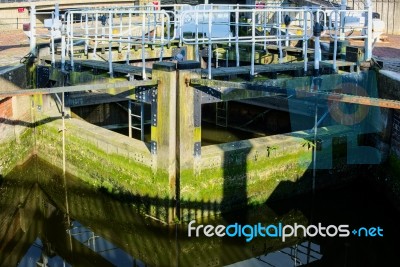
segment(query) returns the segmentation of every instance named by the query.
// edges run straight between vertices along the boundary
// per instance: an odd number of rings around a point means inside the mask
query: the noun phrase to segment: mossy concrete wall
[[[216,212],[221,212],[263,204],[267,202],[292,197],[297,194],[306,193],[312,191],[312,168],[313,142],[313,137],[311,133],[302,131],[247,140],[217,145],[202,147],[201,159],[195,165],[195,171],[193,177],[189,174],[182,174],[180,184],[182,218],[186,220]],[[353,135],[352,130],[344,126],[333,126],[318,129],[318,148],[317,152],[318,170],[316,178],[316,187],[320,188],[328,185],[337,184],[354,176],[356,167],[347,165],[345,155],[347,138]],[[346,176],[341,175],[340,172],[347,172]],[[324,170],[329,168],[329,172]]]
[[[400,209],[400,110],[394,110],[386,109],[385,111],[387,124],[386,133],[382,138],[384,144],[388,145],[388,154],[387,167],[385,172],[380,172],[378,177],[381,178],[387,188],[388,193]],[[400,99],[400,74],[392,71],[385,70],[381,70],[378,77],[378,85],[380,97],[389,99],[398,100]]]
[[[153,155],[148,144],[101,128],[77,119],[65,118],[65,129],[62,124],[59,104],[50,96],[32,96],[32,118],[30,126],[34,142],[34,151],[43,159],[59,167],[63,167],[62,132],[65,131],[66,170],[98,189],[123,199],[135,199],[138,206],[145,203],[143,212],[158,219],[169,222],[173,221],[176,215],[182,220],[207,216],[249,206],[253,206],[307,192],[312,190],[313,146],[317,146],[317,174],[315,184],[317,188],[329,184],[335,184],[351,175],[357,168],[346,163],[348,139],[353,140],[359,137],[345,126],[334,126],[318,129],[318,143],[313,145],[313,135],[309,132],[298,132],[212,146],[202,147],[201,154],[197,154],[196,146],[201,140],[201,120],[193,118],[192,114],[201,109],[201,105],[195,103],[194,92],[188,82],[193,74],[193,70],[178,70],[178,84],[173,83],[176,72],[168,66],[160,66],[152,71],[166,72],[158,78],[157,122],[158,130],[152,129],[152,139],[159,146]],[[177,86],[177,102],[179,111],[176,115],[176,135],[171,123],[175,117],[169,110],[175,108],[173,94],[166,89]],[[82,76],[78,75],[73,80],[77,83],[87,81],[92,81],[92,77],[81,80]],[[175,159],[175,145],[179,151],[179,160]],[[25,149],[29,150],[29,146],[23,145]],[[179,212],[173,211],[178,206]]]
[[[195,160],[194,172],[182,171],[179,185],[181,209],[180,219],[185,221],[247,206],[256,206],[270,200],[286,198],[296,194],[309,192],[312,187],[310,172],[312,165],[312,135],[307,132],[295,132],[289,134],[266,137],[224,144],[203,147],[201,159]],[[66,161],[67,171],[95,187],[116,197],[129,200],[136,199],[138,208],[143,204],[143,212],[158,219],[165,221],[174,220],[170,210],[174,208],[174,204],[168,176],[154,171],[153,165],[157,159],[150,152],[150,148],[146,143],[112,132],[77,119],[65,119],[66,133]],[[36,134],[37,156],[56,166],[62,167],[62,121],[59,116],[51,99],[43,99],[41,112],[36,112]],[[342,171],[347,170],[343,162],[332,159],[332,144],[339,147],[347,142],[346,137],[352,132],[344,126],[334,126],[327,128],[320,128],[318,136],[319,143],[318,152],[319,161],[334,160],[337,164],[333,166],[332,178]],[[323,180],[323,176],[318,175],[317,187],[334,183],[343,178]],[[51,103],[53,107],[45,107]]]
[[[29,157],[33,150],[34,142],[31,106],[30,97],[24,96],[20,96],[16,97],[10,97],[2,99],[0,97],[0,177],[6,175],[17,165],[22,163]],[[11,91],[26,88],[26,66],[21,64],[17,66],[3,67],[0,70],[0,91]]]
[[[100,190],[105,191],[119,198],[137,199],[139,206],[141,201],[149,202],[151,209],[146,212],[155,216],[159,219],[169,221],[168,209],[171,205],[168,179],[152,171],[154,160],[146,143],[110,131],[78,119],[68,118],[65,122],[65,144],[66,166],[67,171],[76,176]],[[42,111],[37,113],[36,139],[38,156],[51,164],[62,167],[62,121],[52,100],[44,99]],[[155,206],[163,207],[155,212]]]

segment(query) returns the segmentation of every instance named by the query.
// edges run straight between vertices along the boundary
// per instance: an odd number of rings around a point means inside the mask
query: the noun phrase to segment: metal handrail
[[[263,46],[267,51],[267,44],[277,44],[279,51],[279,61],[283,63],[283,52],[284,46],[290,46],[290,41],[302,41],[304,66],[306,72],[308,57],[307,53],[308,42],[313,36],[316,24],[324,30],[329,32],[328,36],[332,39],[334,45],[333,68],[336,72],[336,64],[337,44],[339,40],[352,39],[365,39],[366,59],[370,58],[371,51],[372,25],[372,11],[371,6],[367,2],[365,10],[350,11],[339,8],[294,7],[273,7],[269,6],[229,4],[223,5],[200,5],[196,6],[180,5],[152,6],[154,5],[111,8],[91,8],[68,10],[65,14],[65,20],[62,30],[62,62],[66,63],[64,58],[69,54],[71,67],[74,68],[74,45],[78,42],[83,43],[87,54],[91,40],[94,45],[94,56],[98,44],[102,43],[109,44],[109,59],[110,76],[113,76],[112,63],[112,45],[116,43],[120,52],[123,44],[127,46],[127,56],[126,61],[129,65],[129,56],[132,45],[142,45],[142,58],[143,78],[146,79],[145,62],[146,64],[145,46],[150,45],[161,46],[160,53],[160,61],[163,57],[163,47],[168,45],[175,41],[195,46],[195,57],[199,60],[199,45],[208,45],[208,77],[211,78],[211,69],[214,45],[234,46],[236,54],[236,66],[240,66],[240,58],[239,45],[245,43],[251,44],[251,75],[255,75],[255,46]],[[357,14],[366,18],[365,24],[356,27],[362,31],[361,35],[355,36],[345,36],[342,32],[355,27],[346,25],[345,16],[350,13]],[[314,61],[320,60],[319,37],[317,37]],[[52,63],[54,63],[54,37],[53,33],[56,29],[52,27]],[[53,22],[58,19],[54,12],[50,12]],[[35,19],[31,17],[31,23],[35,29]],[[40,13],[34,12],[33,16]]]
[[[255,47],[257,43],[264,45],[264,49],[267,49],[267,44],[272,42],[277,44],[279,48],[279,58],[281,63],[283,58],[282,45],[283,41],[287,46],[290,41],[303,41],[304,45],[312,36],[312,23],[313,21],[312,10],[305,8],[292,8],[272,7],[256,9],[246,9],[240,8],[240,5],[225,5],[230,9],[223,9],[215,8],[211,5],[208,9],[199,10],[199,9],[180,12],[180,39],[183,43],[188,44],[195,45],[196,57],[198,56],[199,45],[204,44],[208,44],[208,77],[211,78],[211,69],[212,45],[217,44],[235,44],[237,65],[239,67],[239,43],[250,43],[252,47],[251,60],[251,75],[254,75]],[[293,24],[289,23],[282,27],[284,23],[285,17],[289,14],[295,14],[298,18],[294,20]],[[224,27],[223,31],[227,33],[224,37],[214,33],[218,26]],[[251,17],[251,21],[241,21],[239,14],[242,18]],[[262,29],[262,35],[257,35],[257,29]],[[294,30],[301,31],[301,34],[295,33],[289,33]],[[187,37],[187,32],[192,33],[192,37]],[[245,33],[239,34],[242,29],[246,29]],[[304,61],[308,53],[303,53]],[[271,33],[274,28],[275,33]],[[234,34],[232,33],[234,28]]]
[[[111,9],[107,10],[101,9],[91,9],[70,11],[66,13],[66,36],[69,50],[73,51],[74,44],[74,40],[84,41],[85,53],[87,53],[90,39],[94,42],[95,49],[98,43],[108,43],[109,47],[109,60],[110,76],[113,76],[112,63],[112,43],[118,43],[120,51],[122,44],[127,44],[128,51],[126,60],[129,62],[129,52],[133,44],[142,45],[142,71],[143,79],[146,79],[145,60],[146,60],[145,49],[145,45],[152,45],[165,46],[174,41],[176,34],[171,35],[170,32],[172,25],[170,17],[172,13],[164,10],[132,8],[127,8],[123,9]],[[70,57],[71,67],[74,68],[74,64],[73,53],[70,51]],[[79,20],[74,19],[75,15],[79,17]],[[115,17],[117,17],[117,21],[113,22]],[[162,52],[159,58],[162,59]],[[89,24],[89,17],[91,20]],[[94,49],[94,55],[96,50]]]

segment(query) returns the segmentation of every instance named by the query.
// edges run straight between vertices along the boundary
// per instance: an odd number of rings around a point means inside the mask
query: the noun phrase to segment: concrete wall
[[[21,96],[17,97],[0,98],[0,176],[4,176],[14,168],[18,164],[22,163],[29,157],[33,150],[33,128],[31,114],[30,98],[25,96]],[[0,91],[11,91],[23,88],[26,88],[26,69],[24,65],[20,65],[13,67],[3,67],[0,71]]]
[[[29,23],[29,10],[28,8],[24,8],[24,10],[20,12],[18,11],[18,7],[11,8],[6,10],[0,7],[0,29],[4,30],[21,29],[22,29],[23,25],[23,23]],[[5,4],[0,4],[0,5],[4,5]]]
[[[400,75],[395,72],[385,70],[381,70],[379,77],[379,83],[378,87],[380,88],[380,97],[390,99],[396,100],[400,99]],[[395,157],[400,159],[400,111],[394,110],[387,115],[390,119],[390,135],[389,139],[390,145],[390,151],[391,155]]]
[[[304,132],[296,132],[289,134],[272,136],[237,142],[203,147],[201,159],[196,162],[194,175],[181,175],[180,188],[181,220],[186,221],[195,218],[204,217],[250,205],[256,206],[268,201],[281,199],[311,191],[312,147],[305,144],[311,135]],[[118,197],[124,196],[128,198],[137,200],[136,206],[146,214],[164,221],[170,221],[174,218],[170,213],[174,206],[167,175],[157,175],[152,169],[153,163],[157,165],[156,158],[152,157],[148,146],[143,142],[117,134],[77,119],[66,119],[66,164],[68,172],[75,175],[93,186]],[[46,113],[36,115],[38,127],[36,128],[37,156],[58,167],[62,167],[62,141],[59,129],[62,129],[61,120],[55,114],[50,116]],[[346,127],[333,127],[320,130],[319,136],[325,146],[319,154],[320,160],[332,152],[330,148],[332,137],[338,138],[335,145],[339,146],[346,142],[346,136],[349,131]],[[351,178],[351,171],[339,160],[329,177],[322,171],[318,177],[318,188]],[[336,177],[338,172],[347,171],[347,177]],[[43,100],[43,110],[46,110],[47,100]]]
[[[389,198],[391,198],[400,211],[400,110],[387,110],[385,119],[388,123],[386,138],[382,138],[385,144],[388,144],[389,148],[389,153],[388,158],[384,172],[378,173],[377,177],[383,184]],[[380,88],[380,97],[389,99],[398,100],[400,99],[400,77],[399,73],[385,70],[381,70],[378,77],[378,88]]]

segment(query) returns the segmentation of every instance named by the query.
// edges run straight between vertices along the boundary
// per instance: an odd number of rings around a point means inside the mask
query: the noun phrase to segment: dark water
[[[134,203],[125,203],[94,189],[69,174],[64,178],[59,171],[33,157],[27,164],[16,169],[9,176],[0,179],[0,266],[33,266],[45,262],[49,266],[221,266],[237,263],[233,266],[297,266],[309,262],[308,266],[400,266],[398,258],[400,230],[400,216],[388,202],[379,189],[361,178],[345,187],[325,190],[314,196],[308,195],[257,207],[215,218],[198,219],[197,224],[227,225],[236,222],[252,224],[311,224],[334,225],[347,224],[352,229],[362,227],[382,227],[383,237],[360,237],[352,235],[348,237],[332,237],[290,238],[284,242],[277,238],[256,237],[250,242],[246,242],[244,237],[239,238],[221,237],[188,237],[186,224],[167,226],[142,214]]]
[[[256,133],[242,130],[230,127],[226,128],[209,123],[203,121],[201,129],[202,133],[202,138],[201,142],[202,146],[225,143],[254,138],[261,137],[267,135],[264,133]],[[151,140],[150,127],[145,126],[145,130],[144,141],[149,143]],[[128,136],[129,134],[129,128],[120,128],[112,131]],[[132,137],[140,140],[140,131],[132,131]]]

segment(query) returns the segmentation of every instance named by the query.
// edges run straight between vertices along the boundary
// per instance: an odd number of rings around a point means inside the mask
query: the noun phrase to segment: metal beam
[[[308,86],[302,86],[302,88],[298,88],[286,86],[288,81],[294,78],[289,79],[279,79],[253,83],[249,82],[244,82],[240,83],[215,80],[195,79],[191,79],[191,84],[195,86],[199,86],[204,93],[207,88],[206,92],[214,91],[212,95],[214,97],[219,97],[222,101],[234,100],[238,100],[251,98],[271,96],[278,94],[288,94],[288,92],[293,92],[294,94],[303,98],[308,98],[317,97],[322,100],[348,103],[380,107],[385,108],[400,109],[400,101],[362,96],[353,95],[323,91],[314,92],[310,90],[305,90],[305,88],[311,89],[311,82]],[[301,79],[308,79],[310,82],[310,77],[298,78]]]
[[[90,91],[96,90],[97,91],[106,91],[112,94],[116,94],[125,91],[135,89],[136,87],[147,86],[156,86],[158,81],[150,80],[144,81],[131,81],[111,83],[105,83],[87,84],[74,86],[58,87],[48,88],[32,89],[28,89],[8,91],[0,91],[0,99],[2,98],[16,96],[38,95],[42,95],[58,93]],[[134,92],[131,93],[134,94]]]

